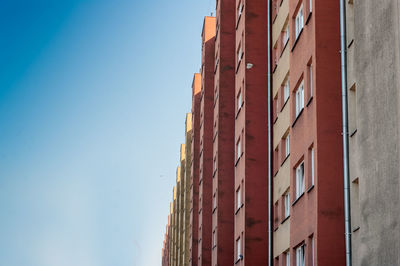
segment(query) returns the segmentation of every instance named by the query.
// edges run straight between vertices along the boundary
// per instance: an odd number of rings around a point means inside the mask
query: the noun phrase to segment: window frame
[[[305,184],[304,167],[304,160],[300,162],[296,168],[296,199],[300,198],[304,193],[305,191]]]
[[[297,39],[300,35],[301,32],[304,27],[304,13],[303,4],[301,4],[296,14],[295,19],[295,39]]]
[[[284,104],[287,102],[290,96],[290,82],[288,77],[284,85],[284,92],[283,94]]]
[[[290,154],[290,135],[288,134],[285,139],[285,158],[287,158]]]
[[[236,204],[237,202],[236,208],[237,206],[236,211],[238,211],[242,206],[242,198],[240,185],[239,187],[236,191]]]
[[[241,237],[239,236],[236,241],[236,253],[237,251],[236,261],[238,261],[242,259],[243,257],[241,253],[242,253],[241,248]]]
[[[296,97],[296,107],[295,109],[296,113],[296,117],[298,117],[301,112],[304,108],[304,80],[302,80],[295,93]]]
[[[290,204],[291,206],[290,199],[290,191],[287,191],[284,196],[284,217],[285,219],[289,217],[290,215]]]
[[[304,243],[302,244],[296,248],[296,266],[305,266],[305,245]]]

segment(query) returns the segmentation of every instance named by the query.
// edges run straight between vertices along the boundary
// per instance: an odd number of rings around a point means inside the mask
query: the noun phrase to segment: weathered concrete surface
[[[353,220],[357,221],[358,214],[360,229],[353,233],[353,257],[354,265],[400,265],[400,192],[399,165],[400,153],[399,149],[400,131],[399,123],[400,117],[400,74],[399,51],[400,47],[399,34],[399,0],[365,0],[361,1],[355,0],[354,5],[354,64],[349,72],[353,71],[357,89],[356,98],[356,111],[357,115],[356,124],[357,132],[350,141],[352,180],[356,172],[359,179],[359,213],[355,213],[356,209],[352,211]]]

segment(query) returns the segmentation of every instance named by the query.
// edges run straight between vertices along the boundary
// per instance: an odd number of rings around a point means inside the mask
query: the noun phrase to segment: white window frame
[[[215,194],[214,192],[213,199],[213,210],[215,210],[217,206],[216,192]]]
[[[283,46],[284,46],[288,43],[289,39],[289,23],[287,23],[284,33],[283,38]]]
[[[284,196],[284,215],[285,215],[284,217],[286,218],[290,216],[290,193],[288,190],[287,192]]]
[[[241,260],[242,259],[241,248],[241,238],[239,237],[236,241],[237,257],[237,261]]]
[[[237,53],[237,65],[238,67],[242,59],[243,56],[242,47],[240,43],[239,49]]]
[[[214,157],[213,164],[213,171],[214,175],[217,170],[217,159],[218,158]]]
[[[286,103],[289,98],[290,94],[290,87],[289,78],[288,76],[286,83],[285,81],[284,90],[284,103]]]
[[[241,140],[240,137],[237,143],[237,158],[235,159],[239,160],[241,156]]]
[[[305,244],[303,244],[297,248],[296,251],[296,266],[305,266]]]
[[[241,90],[240,90],[237,97],[237,112],[239,112],[242,106],[242,95]]]
[[[314,154],[314,148],[312,148],[311,151],[311,185],[314,185],[315,175],[315,169]]]
[[[237,209],[235,210],[239,210],[241,208],[242,202],[241,195],[241,191],[240,186],[236,192],[237,200]]]
[[[309,0],[309,6],[310,14],[312,11],[313,0]]]
[[[290,154],[290,135],[288,134],[285,139],[285,158],[289,156]]]
[[[302,81],[298,88],[296,92],[296,118],[304,108],[304,81]]]
[[[296,169],[296,199],[300,197],[305,191],[305,185],[304,166],[304,161],[302,161],[298,166]]]
[[[290,253],[288,250],[285,254],[286,260],[286,266],[290,266]]]
[[[303,5],[301,5],[297,13],[295,20],[295,39],[297,39],[300,34],[300,33],[304,26],[304,16]]]
[[[237,14],[237,25],[241,17],[244,7],[244,5],[242,1],[239,5]]]
[[[214,230],[213,233],[213,247],[214,249],[217,245],[216,236],[216,230]]]

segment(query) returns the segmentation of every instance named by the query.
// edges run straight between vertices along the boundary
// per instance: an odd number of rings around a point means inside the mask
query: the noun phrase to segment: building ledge
[[[292,206],[293,206],[303,197],[304,193],[304,191],[294,202],[293,200]]]
[[[295,119],[292,124],[292,129],[303,112],[304,108],[299,112],[299,113]]]
[[[295,40],[292,47],[291,51],[293,52],[294,49],[303,32],[304,28],[305,27],[303,27],[300,32],[296,39]]]

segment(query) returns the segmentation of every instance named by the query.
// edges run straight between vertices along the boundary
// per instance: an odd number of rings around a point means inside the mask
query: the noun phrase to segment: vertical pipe
[[[272,206],[272,168],[271,170],[272,165],[271,160],[272,160],[271,155],[271,138],[272,140],[271,131],[271,122],[272,124],[271,117],[271,47],[270,42],[271,44],[270,35],[271,37],[270,15],[271,1],[267,0],[267,49],[268,57],[267,55],[268,60],[267,64],[268,66],[267,71],[268,81],[267,79],[268,84],[267,89],[268,90],[267,95],[268,109],[267,113],[268,117],[268,148],[268,265],[271,266],[273,265],[272,242]]]
[[[350,194],[350,186],[349,163],[349,143],[348,120],[348,112],[347,89],[347,57],[346,24],[346,0],[340,0],[340,21],[341,55],[341,72],[342,106],[342,123],[343,129],[342,133],[343,141],[343,160],[344,182],[344,194],[345,228],[345,238],[346,260],[346,266],[352,266],[351,239],[351,227]]]

